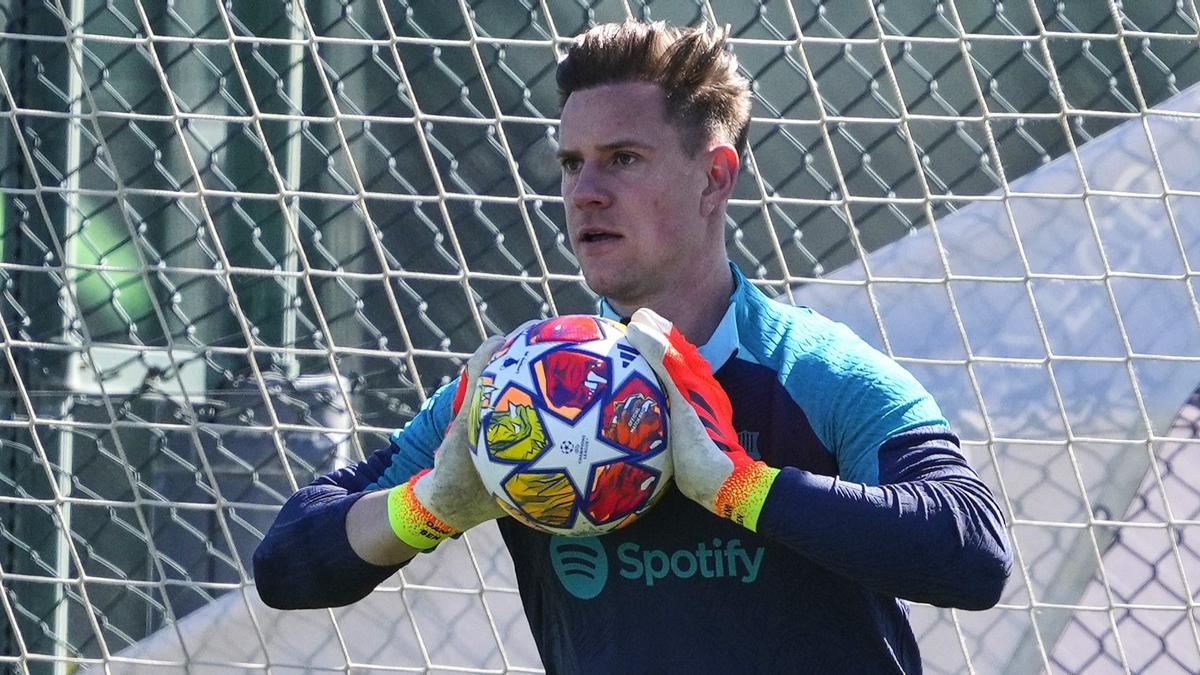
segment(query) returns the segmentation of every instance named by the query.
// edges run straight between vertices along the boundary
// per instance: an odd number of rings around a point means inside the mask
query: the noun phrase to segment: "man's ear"
[[[702,194],[701,207],[701,215],[707,217],[719,208],[723,207],[732,194],[738,176],[740,165],[740,159],[736,150],[731,144],[720,144],[709,149],[706,153],[708,157],[707,184]]]

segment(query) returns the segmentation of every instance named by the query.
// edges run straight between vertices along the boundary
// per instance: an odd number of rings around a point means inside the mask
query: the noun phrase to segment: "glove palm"
[[[732,425],[732,407],[726,393],[712,376],[711,367],[694,346],[668,321],[648,308],[636,311],[628,327],[627,339],[649,362],[665,386],[670,404],[669,435],[676,484],[685,495],[723,518],[731,519],[752,530],[756,530],[758,517],[770,488],[779,470],[751,458],[740,444]]]
[[[443,540],[484,522],[503,516],[504,512],[483,485],[469,455],[469,415],[462,410],[463,403],[474,401],[479,375],[494,354],[504,342],[503,337],[493,337],[483,343],[470,358],[460,378],[452,406],[454,416],[439,447],[435,453],[433,467],[414,475],[407,483],[393,488],[389,497],[389,521],[397,537],[415,549],[424,550],[434,547]]]

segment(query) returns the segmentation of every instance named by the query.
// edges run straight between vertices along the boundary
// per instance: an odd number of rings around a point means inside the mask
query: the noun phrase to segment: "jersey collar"
[[[730,265],[735,282],[735,286],[727,310],[707,343],[699,347],[700,353],[711,365],[714,372],[720,369],[737,352],[739,341],[736,317],[737,304],[749,283],[737,267],[731,261]],[[605,299],[601,298],[599,305],[599,313],[602,317],[626,323],[629,318],[620,316]]]

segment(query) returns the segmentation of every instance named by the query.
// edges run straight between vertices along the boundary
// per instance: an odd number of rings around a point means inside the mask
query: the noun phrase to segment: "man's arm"
[[[389,469],[406,464],[420,465],[420,447],[410,443],[413,455],[403,454],[394,437],[390,446],[372,454],[371,458],[320,477],[288,498],[254,554],[254,579],[263,602],[277,609],[305,609],[337,607],[359,601],[398,569],[407,558],[389,563],[382,555],[369,562],[357,553],[349,538],[350,524],[347,517],[359,502],[366,502],[366,497],[385,497]],[[429,404],[409,424],[409,428],[424,429],[434,414]],[[384,514],[374,528],[388,528],[388,520]],[[396,543],[401,543],[389,529],[388,533]],[[432,464],[433,449],[429,449],[428,460]],[[436,394],[430,404],[437,404]]]
[[[780,472],[763,507],[758,530],[790,546],[825,567],[853,579],[873,591],[941,606],[981,610],[997,603],[1013,563],[1001,512],[991,493],[959,451],[959,443],[932,397],[908,372],[844,327],[808,311],[795,323],[791,339],[805,344],[803,352],[781,341],[779,353],[794,355],[777,361],[786,371],[785,388],[803,407],[816,434],[837,459],[838,479],[788,468]]]
[[[400,434],[393,434],[391,447],[374,455],[364,463],[326,475],[290,498],[254,556],[255,572],[260,595],[268,605],[280,608],[302,608],[339,606],[359,600],[418,551],[434,549],[442,540],[504,514],[479,479],[469,454],[468,414],[459,414],[471,407],[480,373],[504,341],[500,336],[488,339],[474,352],[458,381],[439,390]]]
[[[975,610],[986,609],[998,602],[1013,563],[1001,512],[988,489],[958,451],[957,438],[946,428],[926,427],[894,435],[879,449],[880,485],[856,483],[791,468],[782,469],[772,484],[757,522],[758,533],[785,544],[820,565],[853,580],[878,593],[941,606]]]
[[[634,314],[626,337],[652,364],[667,388],[670,400],[671,448],[679,490],[714,513],[781,542],[819,564],[879,593],[945,606],[982,610],[997,603],[1012,561],[1000,513],[989,491],[957,451],[957,439],[943,424],[903,426],[905,420],[926,418],[926,397],[898,395],[892,381],[873,386],[873,375],[842,368],[838,378],[840,387],[819,392],[832,407],[823,417],[832,424],[816,424],[825,441],[843,450],[838,457],[840,472],[866,476],[875,470],[880,485],[846,481],[790,468],[781,470],[751,459],[736,439],[729,400],[698,351],[664,319],[643,308]],[[854,415],[854,408],[873,411],[871,415]]]
[[[342,606],[363,598],[411,557],[389,526],[386,510],[387,490],[433,464],[433,455],[452,416],[451,404],[457,381],[440,388],[403,429],[394,433],[389,446],[372,454],[367,460],[323,476],[290,496],[256,551],[253,560],[258,593],[267,605],[281,609],[295,609]]]

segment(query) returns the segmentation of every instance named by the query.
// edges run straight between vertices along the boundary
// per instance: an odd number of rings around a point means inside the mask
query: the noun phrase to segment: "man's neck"
[[[733,274],[727,262],[723,261],[719,267],[711,273],[704,275],[686,289],[676,289],[665,292],[656,297],[649,297],[627,304],[608,299],[609,304],[621,316],[628,317],[639,308],[648,307],[671,322],[689,341],[698,346],[705,344],[711,337],[727,311],[734,284]]]

